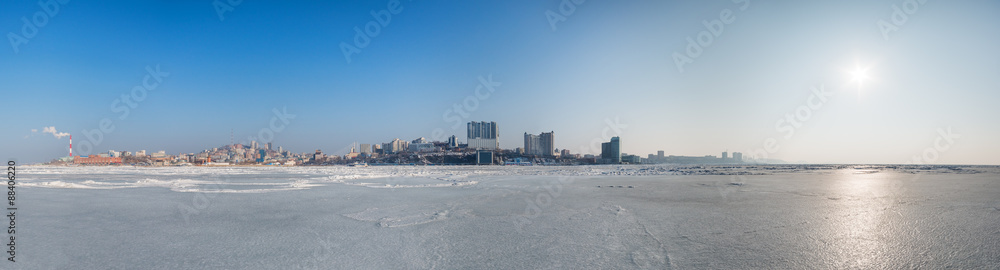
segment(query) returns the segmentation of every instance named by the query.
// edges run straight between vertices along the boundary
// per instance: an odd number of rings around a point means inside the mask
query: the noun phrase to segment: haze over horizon
[[[1000,108],[992,104],[1000,99],[1000,16],[1000,1],[882,1],[782,2],[758,0],[676,1],[413,1],[309,2],[205,1],[122,2],[112,6],[78,0],[48,6],[29,1],[10,2],[0,12],[0,29],[8,40],[0,49],[0,88],[5,99],[1,154],[25,163],[42,162],[66,155],[67,133],[74,136],[75,154],[84,154],[81,144],[91,144],[91,155],[112,150],[189,153],[230,143],[231,129],[239,143],[266,130],[274,135],[273,144],[295,152],[337,153],[353,142],[373,144],[424,137],[431,139],[456,135],[464,143],[466,121],[497,121],[502,149],[521,147],[523,133],[555,132],[556,148],[594,154],[592,144],[614,134],[622,138],[622,152],[644,156],[662,149],[669,155],[719,155],[722,151],[767,154],[768,158],[811,163],[913,163],[960,164],[1000,164]]]

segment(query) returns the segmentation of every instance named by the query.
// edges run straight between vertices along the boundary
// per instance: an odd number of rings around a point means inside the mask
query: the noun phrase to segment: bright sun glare
[[[852,80],[858,82],[859,84],[863,83],[864,80],[868,79],[868,70],[867,68],[863,68],[859,66],[852,73]]]
[[[851,78],[851,82],[857,83],[858,90],[857,91],[860,98],[863,91],[863,87],[864,83],[870,79],[869,68],[858,64],[854,69],[849,71]]]

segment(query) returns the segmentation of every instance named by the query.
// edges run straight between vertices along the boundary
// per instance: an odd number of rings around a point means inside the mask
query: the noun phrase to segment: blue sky
[[[338,152],[351,142],[376,143],[430,136],[437,127],[464,140],[464,126],[454,130],[446,117],[448,110],[470,98],[479,103],[462,121],[498,121],[503,148],[521,147],[524,132],[556,131],[556,147],[591,153],[590,143],[620,131],[624,152],[644,155],[660,150],[676,155],[719,155],[723,150],[765,153],[771,158],[818,163],[909,163],[916,156],[925,163],[1000,164],[1000,128],[997,123],[1000,75],[1000,2],[988,1],[761,1],[740,2],[726,1],[584,1],[568,13],[563,1],[400,1],[400,11],[347,63],[340,43],[354,44],[355,27],[363,28],[392,1],[245,1],[220,15],[211,1],[200,1],[71,1],[61,5],[26,43],[10,44],[11,35],[24,36],[22,16],[30,21],[43,8],[33,1],[13,1],[0,8],[0,28],[8,39],[0,48],[0,92],[4,97],[0,155],[36,163],[65,155],[67,139],[40,132],[47,126],[72,134],[78,155],[82,141],[91,144],[95,153],[108,150],[190,152],[227,144],[232,129],[238,142],[269,128],[276,108],[294,115],[274,137],[273,143],[295,152]],[[112,104],[144,81],[149,66],[170,74],[125,116]],[[727,9],[731,14],[716,37],[680,71],[672,55],[684,53],[692,41]],[[821,86],[833,94],[796,127],[780,120],[815,101],[811,88]],[[480,76],[500,84],[487,98],[475,98]],[[99,129],[101,119],[109,119],[115,128],[99,141],[85,132]],[[907,19],[897,26],[893,21],[894,5]],[[879,21],[891,24],[896,30],[884,37]],[[860,66],[868,75],[859,83],[852,74]],[[552,27],[547,11],[565,17]],[[948,140],[940,140],[941,133],[951,128]],[[609,133],[609,121],[621,124]]]

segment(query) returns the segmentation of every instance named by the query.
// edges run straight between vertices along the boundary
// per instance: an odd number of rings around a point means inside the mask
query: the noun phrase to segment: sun
[[[851,73],[852,77],[852,81],[860,83],[859,84],[859,85],[869,78],[868,72],[868,68],[866,68],[858,66]]]
[[[848,69],[846,73],[849,73],[851,79],[850,83],[857,83],[857,91],[859,98],[863,95],[866,87],[865,83],[872,80],[871,73],[870,71],[871,67],[867,66],[857,63],[853,69]]]

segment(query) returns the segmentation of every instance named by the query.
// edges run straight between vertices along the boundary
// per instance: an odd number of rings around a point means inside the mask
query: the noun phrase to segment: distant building
[[[743,160],[742,153],[740,152],[734,152],[733,154],[733,158],[734,162],[740,163],[744,161]]]
[[[271,151],[273,149],[272,146],[272,142],[268,142],[267,144],[266,142],[266,146],[265,150]]]
[[[326,155],[321,152],[321,150],[317,149],[313,155],[313,160],[316,161],[322,161],[326,159]]]
[[[498,127],[496,122],[484,122],[469,122],[467,125],[467,136],[468,140],[467,143],[469,148],[489,150],[499,149],[498,134]]]
[[[395,139],[389,143],[383,144],[382,147],[384,153],[389,154],[399,153],[404,151],[407,150],[408,144],[410,143],[399,139],[397,138]]]
[[[623,163],[636,164],[641,164],[641,157],[640,157],[636,155],[623,155],[622,157],[622,161]]]
[[[448,137],[447,146],[449,148],[455,148],[458,146],[457,139],[455,135],[451,135],[453,136]]]
[[[267,159],[267,150],[265,149],[258,149],[256,158],[256,162],[264,162],[265,159]]]
[[[727,159],[728,157],[728,153],[729,152],[725,151],[723,152],[722,153],[722,159]]]
[[[373,151],[372,150],[371,144],[360,144],[360,153],[369,154]]]
[[[415,139],[410,143],[418,144],[422,144],[427,143],[427,142],[426,138],[422,137]]]
[[[525,132],[524,135],[524,153],[528,155],[540,155],[540,153],[536,153],[536,151],[540,150],[540,139],[538,135],[529,134]]]
[[[609,163],[616,164],[622,162],[621,155],[621,151],[620,138],[616,136],[611,138],[610,142],[602,143],[602,149],[601,158],[605,163]]]
[[[551,156],[555,154],[554,131],[550,131],[549,133],[544,133],[544,132],[539,135],[540,139],[540,151],[543,156]]]
[[[76,164],[93,165],[105,165],[118,164],[122,164],[122,159],[119,157],[104,157],[91,155],[86,157],[74,157],[72,161]]]
[[[544,133],[544,132],[539,135],[535,135],[526,133],[524,135],[524,145],[525,153],[529,155],[548,156],[552,156],[555,154],[554,139],[554,132]]]
[[[433,143],[412,143],[408,145],[408,151],[413,152],[433,152],[437,150]]]
[[[476,159],[476,164],[483,165],[489,164],[493,164],[493,152],[491,151],[485,151],[481,150],[477,152]]]

